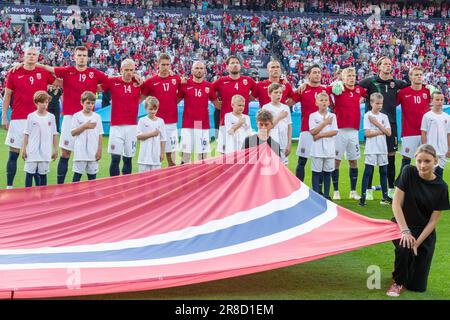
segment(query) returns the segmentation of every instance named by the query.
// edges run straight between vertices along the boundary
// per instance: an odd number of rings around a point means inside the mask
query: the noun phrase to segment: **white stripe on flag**
[[[285,198],[279,199],[275,199],[267,203],[249,210],[235,213],[222,219],[210,221],[202,225],[190,227],[157,235],[153,235],[145,238],[126,240],[115,242],[72,246],[50,247],[27,249],[8,249],[0,250],[0,255],[25,254],[56,253],[83,252],[90,252],[136,248],[167,243],[186,239],[224,229],[251,221],[269,215],[275,211],[288,209],[309,198],[309,188],[301,183],[301,187]]]
[[[75,262],[67,263],[48,263],[26,264],[20,264],[0,265],[0,270],[19,270],[70,268],[95,268],[118,267],[135,267],[165,265],[190,262],[209,259],[245,252],[276,244],[300,236],[320,227],[337,217],[337,205],[327,200],[327,210],[322,214],[301,225],[264,237],[250,241],[227,247],[186,255],[167,258],[130,261],[94,262],[83,262],[79,263]]]

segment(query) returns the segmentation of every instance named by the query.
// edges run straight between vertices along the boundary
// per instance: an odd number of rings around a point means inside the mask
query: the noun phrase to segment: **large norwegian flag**
[[[258,272],[300,263],[399,238],[399,231],[396,225],[389,221],[371,219],[354,213],[326,200],[303,184],[282,164],[269,147],[254,148],[196,163],[150,172],[64,185],[0,191],[0,298],[26,298],[68,296],[146,290],[191,284]]]

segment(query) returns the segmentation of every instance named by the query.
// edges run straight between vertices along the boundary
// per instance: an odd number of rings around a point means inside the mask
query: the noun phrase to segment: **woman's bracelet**
[[[400,232],[403,234],[411,234],[411,230],[409,229],[405,229]]]

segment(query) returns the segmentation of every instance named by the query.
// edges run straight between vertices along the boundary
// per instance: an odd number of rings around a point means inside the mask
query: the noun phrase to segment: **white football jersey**
[[[270,130],[270,135],[274,140],[278,142],[282,150],[286,149],[288,142],[288,125],[292,125],[292,121],[290,109],[287,105],[282,104],[279,106],[275,106],[269,103],[265,105],[264,104],[263,109],[267,110],[272,113],[274,118],[278,116],[282,111],[288,112],[288,116],[281,120],[275,127]]]
[[[86,129],[80,134],[74,137],[74,157],[73,161],[96,161],[96,154],[98,150],[99,136],[104,133],[101,118],[97,113],[93,112],[88,116],[83,113],[83,111],[79,111],[73,115],[72,122],[71,131],[78,128],[89,121],[96,124],[95,128],[91,129]]]
[[[253,134],[250,119],[248,115],[242,114],[242,116],[245,120],[245,123],[237,130],[232,135],[227,132],[241,120],[231,112],[226,114],[224,118],[225,130],[225,140],[226,138],[225,147],[225,153],[230,153],[241,149],[243,144],[246,137]]]
[[[155,120],[152,120],[147,116],[139,119],[137,130],[137,135],[153,132],[157,129],[161,132],[158,136],[149,138],[145,140],[140,140],[140,147],[138,159],[138,164],[145,165],[160,165],[161,163],[160,158],[161,152],[165,152],[161,148],[161,141],[167,141],[165,126],[163,119],[157,117]]]
[[[314,157],[325,158],[335,158],[335,139],[336,135],[331,137],[321,138],[313,142],[311,147],[310,156]],[[332,117],[332,123],[324,127],[319,133],[325,133],[331,131],[338,131],[336,116],[334,113],[327,112],[326,116],[321,115],[318,111],[311,114],[310,113],[309,122],[310,131],[311,130],[319,126],[324,120],[324,117]]]
[[[44,161],[49,162],[51,159],[53,148],[53,136],[58,134],[54,115],[48,112],[43,116],[38,115],[37,111],[36,111],[29,114],[27,118],[26,127],[24,133],[28,135],[28,144],[26,149],[27,155],[26,161],[31,162],[35,162]]]
[[[423,116],[421,126],[421,130],[427,132],[427,143],[431,145],[436,149],[437,155],[445,155],[448,150],[448,140],[447,136],[450,132],[450,117],[447,113],[443,112],[440,114],[434,113],[433,111],[429,111]]]
[[[364,154],[368,155],[371,154],[387,154],[388,152],[386,140],[386,135],[379,135],[374,137],[366,138],[366,142],[365,147]],[[391,128],[388,117],[387,115],[380,112],[376,115],[371,112],[373,111],[368,111],[364,116],[364,125],[363,123],[364,130],[379,130],[379,128],[374,125],[369,119],[369,115],[374,116],[377,120],[384,128],[389,129]]]

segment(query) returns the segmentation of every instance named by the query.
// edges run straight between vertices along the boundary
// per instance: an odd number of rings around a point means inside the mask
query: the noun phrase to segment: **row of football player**
[[[35,176],[37,185],[46,185],[50,159],[56,160],[57,154],[57,133],[54,115],[46,111],[51,98],[45,91],[37,91],[33,100],[38,110],[28,115],[25,129],[22,156],[25,161],[26,187],[30,187]],[[345,135],[353,139],[351,130],[339,131],[335,114],[329,112],[330,96],[324,91],[316,95],[316,103],[318,110],[310,115],[309,120],[310,133],[313,139],[310,151],[313,189],[329,199],[331,175],[334,170],[336,143],[341,143]],[[81,96],[82,111],[75,113],[72,120],[71,133],[74,137],[73,182],[79,181],[83,173],[87,173],[89,180],[95,179],[102,152],[102,142],[103,128],[100,116],[93,111],[96,98],[94,93],[86,91]],[[365,153],[365,168],[361,189],[362,195],[359,205],[365,205],[367,185],[375,165],[379,166],[381,184],[383,197],[382,204],[390,204],[393,200],[388,196],[387,183],[387,148],[385,136],[392,135],[388,117],[380,112],[383,104],[383,96],[379,93],[373,93],[370,98],[372,110],[367,112],[364,117],[364,130],[366,138]],[[145,101],[145,108],[148,115],[140,119],[134,134],[130,136],[123,152],[130,155],[124,163],[123,174],[132,173],[131,161],[136,149],[136,139],[141,141],[138,162],[140,172],[159,169],[164,158],[164,151],[167,140],[164,120],[156,116],[160,102],[154,97],[148,97]],[[289,108],[281,102],[282,88],[280,84],[272,83],[268,90],[271,102],[263,107],[271,116],[267,125],[261,126],[261,119],[257,116],[258,131],[267,130],[266,137],[270,137],[276,142],[277,152],[286,164],[291,144],[290,138],[292,131]],[[427,143],[437,146],[436,150],[442,149],[443,142],[450,138],[450,116],[443,112],[443,104],[444,98],[441,92],[435,91],[432,95],[432,110],[426,113],[421,122],[421,143]],[[245,145],[244,141],[253,134],[249,116],[244,114],[245,98],[236,94],[232,99],[233,111],[225,115],[225,152],[229,153],[239,150]],[[199,153],[199,157],[204,159],[210,151],[209,138],[209,130],[183,128],[181,132],[181,141],[183,156],[182,162],[190,162],[190,155],[194,150]],[[445,162],[445,155],[440,155],[436,174],[442,175]],[[108,150],[114,157],[115,145],[110,142]],[[340,132],[339,141],[334,137]],[[114,176],[120,172],[109,172]],[[124,133],[130,134],[133,130]]]
[[[38,88],[39,83],[45,85],[56,81],[52,74],[62,79],[64,92],[63,99],[63,111],[64,117],[60,142],[61,156],[58,166],[58,182],[63,184],[67,169],[67,163],[73,148],[73,139],[71,133],[71,116],[82,108],[77,101],[84,91],[95,92],[100,83],[100,89],[110,89],[112,98],[111,133],[110,140],[119,142],[113,144],[117,154],[112,158],[117,170],[123,150],[124,133],[115,133],[116,129],[136,125],[138,103],[147,95],[155,96],[161,103],[161,118],[166,122],[166,135],[170,142],[165,147],[168,164],[174,165],[172,153],[177,149],[178,135],[176,126],[177,120],[177,103],[182,97],[185,101],[183,128],[196,129],[195,122],[200,123],[201,129],[209,129],[208,100],[212,100],[216,108],[220,110],[220,132],[224,130],[225,114],[231,112],[231,98],[238,93],[245,98],[244,114],[248,114],[248,101],[256,96],[262,106],[271,101],[267,89],[271,83],[281,83],[282,90],[281,102],[291,105],[298,101],[302,103],[302,127],[298,151],[299,161],[296,172],[298,177],[303,180],[304,176],[304,166],[309,155],[310,141],[308,123],[310,114],[316,111],[315,96],[318,92],[326,91],[331,94],[331,87],[326,88],[320,85],[321,67],[311,66],[307,71],[309,83],[304,85],[294,93],[288,82],[280,79],[280,67],[278,62],[273,61],[268,64],[269,80],[256,84],[251,78],[240,75],[240,60],[232,56],[227,59],[228,76],[220,78],[211,85],[202,79],[206,70],[200,61],[192,67],[192,78],[182,85],[180,77],[170,73],[170,57],[163,54],[158,58],[159,70],[157,75],[148,79],[142,84],[133,80],[134,65],[133,61],[127,60],[122,63],[122,76],[108,78],[97,70],[87,66],[87,49],[80,47],[75,50],[75,58],[76,66],[63,68],[46,66],[36,66],[37,51],[28,49],[24,66],[9,74],[7,80],[7,90],[4,101],[2,123],[4,127],[8,127],[6,113],[12,93],[20,99],[13,99],[11,122],[6,142],[10,147],[10,156],[7,167],[8,186],[12,186],[11,178],[15,175],[17,158],[22,143],[23,129],[17,124],[25,121],[30,111],[28,106],[33,104],[23,104]],[[349,68],[345,73],[345,90],[340,94],[336,84],[333,104],[339,129],[359,129],[360,101],[366,94],[366,89],[355,85],[355,71]],[[422,108],[402,108],[405,115],[411,115],[410,119],[417,119],[416,114],[419,109],[420,118],[429,108],[430,90],[422,86],[422,71],[415,67],[416,76],[412,75],[413,85],[398,92],[399,86],[404,84],[397,80],[385,80],[386,93],[393,91],[395,95],[404,96],[410,100],[399,99],[400,103],[405,106],[415,104],[422,105]],[[342,144],[344,149],[338,152],[336,166],[338,171],[340,158],[345,151],[348,155],[359,154],[359,147],[348,139]],[[356,193],[357,169],[356,159],[350,159],[353,198],[359,198]],[[390,59],[383,57],[379,63],[380,70],[388,75],[391,71]],[[387,108],[385,101],[382,110],[388,114],[391,126],[395,126],[395,108]],[[405,120],[404,136],[415,135],[407,132],[409,121]],[[223,139],[219,139],[218,150],[225,150]],[[29,88],[29,90],[14,90],[15,85],[18,88]],[[291,151],[287,148],[285,156]],[[217,91],[220,101],[216,96]],[[407,94],[410,90],[413,94]]]

